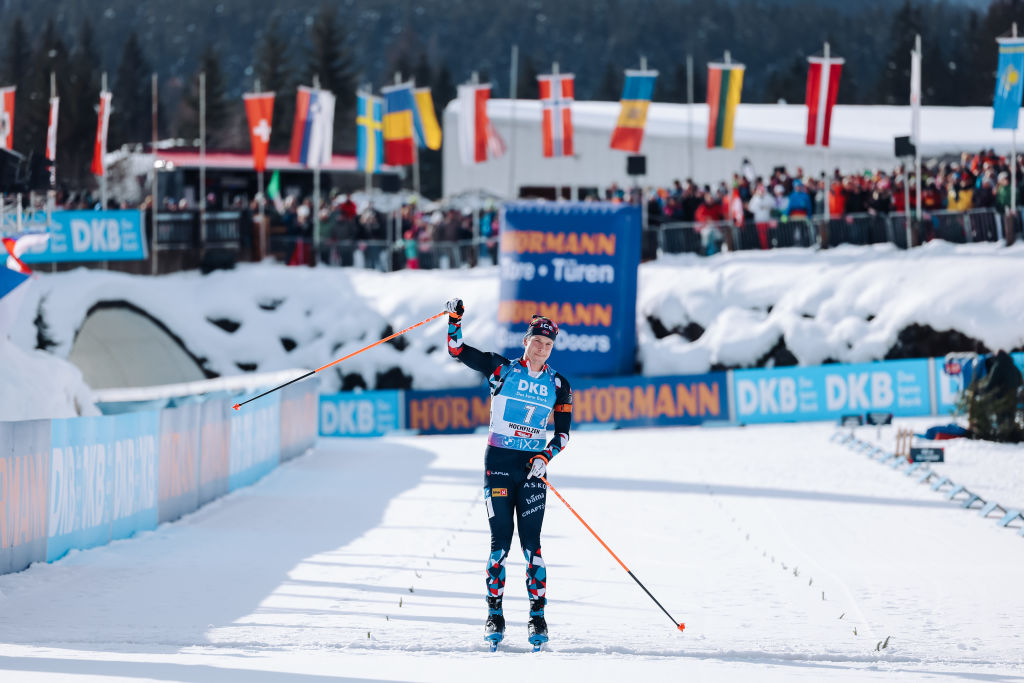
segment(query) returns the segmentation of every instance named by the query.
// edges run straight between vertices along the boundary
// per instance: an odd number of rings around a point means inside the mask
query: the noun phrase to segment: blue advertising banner
[[[281,435],[280,458],[282,462],[301,455],[314,446],[317,438],[319,426],[318,421],[319,382],[316,377],[312,380],[286,387],[281,391],[280,428]]]
[[[49,419],[19,422],[0,422],[0,574],[23,570],[34,562],[46,560],[48,497],[50,470],[50,447],[51,427]]]
[[[273,393],[240,411],[235,411],[227,407],[230,432],[229,443],[229,487],[231,491],[253,483],[264,476],[276,467],[279,461],[280,445],[280,393]]]
[[[51,213],[50,238],[44,245],[30,250],[21,257],[25,263],[71,262],[116,260],[143,260],[147,258],[146,242],[142,228],[142,213],[138,210],[109,210],[105,211],[56,211]],[[38,228],[48,230],[45,223]]]
[[[573,381],[573,425],[598,424],[617,427],[665,426],[695,425],[711,421],[727,421],[729,417],[726,373],[710,373],[704,375],[651,377],[627,377]],[[405,391],[406,428],[425,434],[470,433],[489,424],[489,395],[486,386],[471,389],[454,389],[442,391]]]
[[[635,343],[635,317],[637,270],[640,256],[641,212],[640,207],[599,202],[537,203],[515,202],[504,205],[500,246],[501,298],[498,311],[499,339],[503,354],[513,359],[522,355],[522,338],[533,314],[546,315],[559,325],[556,369],[568,376],[622,375],[633,371]]]
[[[898,416],[930,415],[928,359],[914,359],[851,365],[835,365],[739,370],[733,371],[733,399],[735,403],[737,422],[748,423],[825,420],[868,411],[886,411]]]
[[[206,399],[200,406],[200,439],[198,505],[202,505],[229,492],[230,464],[229,458],[230,426],[228,412],[234,412],[228,399]]]
[[[200,444],[200,404],[193,403],[160,411],[159,470],[158,480],[159,490],[158,502],[159,522],[171,521],[199,508],[199,466]]]
[[[359,436],[363,437],[380,436],[392,431],[404,428],[404,414],[402,409],[401,392],[394,390],[384,390],[355,393],[339,393],[331,395],[321,395],[319,401],[319,432],[321,436]]]
[[[155,528],[158,520],[157,492],[159,411],[148,411],[109,416],[51,420],[51,463],[47,562],[57,559],[73,548],[87,548],[130,536],[137,531]]]

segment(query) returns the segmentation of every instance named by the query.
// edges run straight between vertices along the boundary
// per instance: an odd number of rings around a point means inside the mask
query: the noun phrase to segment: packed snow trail
[[[551,642],[534,655],[526,638],[527,605],[522,555],[514,550],[507,566],[505,641],[493,655],[483,639],[484,569],[489,539],[482,495],[482,436],[322,441],[316,451],[279,468],[263,480],[155,531],[0,578],[0,680],[337,680],[412,681],[478,680],[522,682],[541,669],[550,679],[633,680],[1021,680],[1024,676],[1024,639],[1019,628],[1024,608],[1024,543],[1017,535],[961,509],[915,481],[828,441],[832,426],[819,424],[747,428],[580,432],[549,468],[552,483],[687,630],[681,634],[554,496],[549,495],[542,541],[549,574],[547,612]]]

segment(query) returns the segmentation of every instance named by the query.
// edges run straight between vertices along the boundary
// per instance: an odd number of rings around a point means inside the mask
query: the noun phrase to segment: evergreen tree
[[[124,43],[119,67],[112,88],[114,102],[109,126],[110,148],[118,148],[125,143],[144,143],[152,139],[152,100],[151,69],[139,42],[136,33],[132,32]]]
[[[90,167],[97,124],[97,112],[100,90],[100,60],[91,23],[86,19],[81,24],[70,66],[68,91],[61,91],[60,120],[59,130],[62,142],[66,131],[68,138],[58,146],[58,180],[66,179],[71,188],[83,188],[95,182],[90,173]]]
[[[356,117],[355,77],[351,54],[347,46],[348,39],[341,25],[334,5],[323,5],[310,27],[311,48],[307,65],[308,78],[318,77],[321,88],[332,92],[336,98],[334,122],[333,149],[353,149],[355,145],[355,127],[352,123]]]
[[[430,87],[433,81],[433,72],[429,61],[426,52],[421,52],[415,68],[411,71],[417,87]]]
[[[219,55],[211,44],[207,44],[201,55],[196,72],[190,80],[189,90],[183,100],[182,125],[181,132],[188,142],[199,139],[200,95],[200,73],[205,74],[205,133],[207,148],[223,148],[233,142],[237,143],[238,133],[232,129],[232,124],[238,123],[237,108],[236,103],[228,97],[226,84]]]
[[[608,61],[599,87],[595,95],[595,99],[602,101],[618,101],[621,99],[623,83],[623,72],[612,63]]]
[[[294,93],[295,83],[292,76],[291,63],[291,55],[288,42],[283,38],[279,18],[273,17],[257,46],[257,52],[255,56],[254,75],[259,81],[261,91],[275,93],[270,149],[276,152],[287,150],[290,143],[290,137],[294,114]]]
[[[15,148],[26,155],[33,154],[39,155],[44,154],[49,115],[49,103],[51,92],[51,73],[64,79],[67,75],[69,67],[67,48],[62,38],[58,33],[53,18],[48,18],[40,35],[28,69],[29,73],[24,88],[17,91],[17,108],[15,120],[20,122],[15,131]]]
[[[526,56],[522,63],[522,69],[517,88],[517,97],[521,99],[539,99],[539,85],[537,78],[539,72],[531,56]]]
[[[805,98],[808,63],[803,55],[797,55],[787,64],[773,71],[769,77],[765,89],[765,101],[772,103],[784,101],[788,104],[802,104]],[[841,81],[840,93],[844,90]]]
[[[30,63],[31,53],[31,48],[24,24],[19,14],[8,25],[8,33],[2,56],[3,61],[0,65],[0,86],[14,85],[17,89],[17,96],[27,84],[28,71],[25,67]]]
[[[923,14],[921,7],[909,0],[905,0],[895,15],[890,29],[889,40],[890,49],[883,63],[876,93],[876,104],[902,105],[907,103],[909,95],[910,67],[910,53],[914,46],[915,36],[924,32]]]

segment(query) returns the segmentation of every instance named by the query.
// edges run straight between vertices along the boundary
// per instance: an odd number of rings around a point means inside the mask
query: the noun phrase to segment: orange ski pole
[[[540,478],[546,485],[565,505],[568,509],[586,528],[611,555],[618,563],[629,575],[659,607],[680,631],[685,630],[685,624],[676,621],[672,616],[628,568],[622,561],[559,493],[548,481],[545,477],[541,476]]]
[[[305,374],[240,403],[234,404],[233,408],[238,411],[241,406],[281,389],[289,385],[304,379],[378,345],[388,341],[437,318],[448,314],[447,310],[432,316],[422,321],[379,340],[345,356],[314,370],[310,371]]]

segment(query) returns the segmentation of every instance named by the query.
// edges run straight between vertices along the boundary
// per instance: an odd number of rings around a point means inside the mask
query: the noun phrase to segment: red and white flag
[[[837,96],[844,59],[840,58],[808,57],[809,67],[806,88],[806,103],[808,110],[806,144],[812,146],[829,146],[830,126],[832,112]]]
[[[59,101],[59,97],[53,97],[50,101],[50,108],[46,142],[46,149],[45,158],[55,162],[57,151],[57,131],[58,123]]]
[[[263,93],[247,93],[243,95],[248,121],[253,159],[254,167],[257,172],[265,171],[273,120],[274,92],[265,92]]]
[[[573,130],[571,109],[574,98],[574,74],[569,74],[538,75],[539,93],[542,107],[543,153],[544,157],[553,157],[572,156],[574,152],[573,145]]]
[[[487,105],[490,94],[490,84],[471,84],[458,86],[459,112],[459,134],[460,150],[463,164],[470,165],[498,158],[506,152],[506,145],[491,123],[487,113]]]
[[[0,88],[0,103],[2,103],[2,111],[0,111],[0,148],[13,149],[13,128],[16,86],[10,86],[8,87]]]
[[[91,167],[91,171],[93,175],[101,176],[104,175],[104,161],[103,157],[106,149],[111,99],[111,93],[105,91],[100,94],[97,131],[94,146],[94,154]]]

